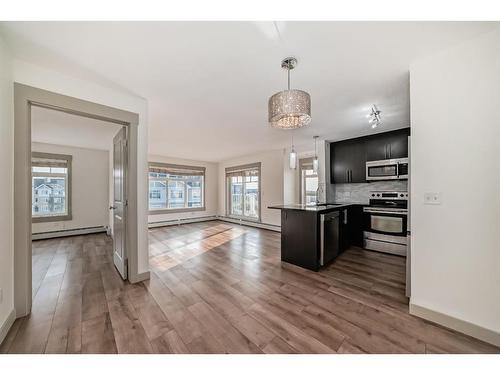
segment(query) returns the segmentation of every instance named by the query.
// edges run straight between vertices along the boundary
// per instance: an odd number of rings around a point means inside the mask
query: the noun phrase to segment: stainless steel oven
[[[403,179],[408,179],[408,158],[400,158],[398,159],[390,159],[386,160],[370,161],[366,162],[366,180],[369,181],[392,180]]]
[[[371,192],[370,206],[364,208],[364,247],[368,249],[400,255],[406,256],[407,248],[407,231],[408,209],[408,192],[385,192]]]

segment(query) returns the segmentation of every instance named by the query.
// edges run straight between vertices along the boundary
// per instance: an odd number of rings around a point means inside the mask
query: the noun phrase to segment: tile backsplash
[[[369,191],[407,191],[408,181],[404,180],[402,181],[381,181],[366,183],[335,184],[330,184],[327,190],[327,201],[344,202],[350,202],[369,203]]]

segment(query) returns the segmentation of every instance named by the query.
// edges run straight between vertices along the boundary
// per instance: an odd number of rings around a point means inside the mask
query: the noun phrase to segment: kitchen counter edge
[[[324,206],[308,206],[299,204],[295,204],[279,205],[268,206],[268,209],[291,210],[303,211],[308,212],[313,212],[317,213],[330,211],[341,210],[351,206],[368,206],[368,203],[355,202],[351,202],[347,203],[341,202],[343,203],[334,203]]]

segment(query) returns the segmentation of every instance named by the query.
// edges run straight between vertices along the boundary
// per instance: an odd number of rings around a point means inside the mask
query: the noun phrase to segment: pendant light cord
[[[288,84],[288,92],[290,89],[290,67],[287,68]]]

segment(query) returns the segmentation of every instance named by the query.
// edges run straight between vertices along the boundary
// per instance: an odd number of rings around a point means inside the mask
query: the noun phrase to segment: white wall
[[[13,90],[11,56],[5,43],[0,36],[0,170],[3,176],[0,180],[0,287],[2,290],[3,298],[0,304],[0,327],[4,326],[14,307],[13,294]],[[0,337],[1,342],[4,337]]]
[[[149,271],[148,242],[147,219],[148,215],[147,202],[147,165],[148,117],[147,100],[138,96],[93,82],[66,75],[15,59],[14,64],[14,81],[27,85],[78,98],[124,110],[130,111],[139,114],[138,138],[138,159],[137,163],[138,173],[137,189],[138,199],[138,273]]]
[[[280,210],[268,209],[267,207],[273,205],[283,204],[283,194],[284,172],[283,163],[284,157],[282,150],[275,150],[246,156],[224,161],[219,163],[218,196],[218,209],[219,215],[226,216],[225,183],[225,168],[230,167],[254,163],[261,162],[261,222],[266,224],[279,225],[281,224]]]
[[[32,142],[32,151],[39,152],[72,155],[72,220],[51,222],[32,223],[32,233],[40,233],[52,231],[93,227],[109,225],[109,152],[101,150],[42,143]]]
[[[411,65],[410,71],[412,136],[411,141],[412,172],[411,187],[412,210],[411,214],[412,234],[412,304],[500,333],[500,248],[499,241],[500,219],[500,47],[500,32],[496,31]],[[425,192],[438,192],[443,202],[439,205],[423,205]]]
[[[157,155],[149,155],[149,161],[190,166],[206,167],[205,178],[205,210],[201,211],[195,211],[179,213],[161,214],[155,214],[149,215],[149,223],[152,223],[164,221],[191,218],[196,218],[217,215],[218,205],[218,164],[207,162],[182,159],[175,158]]]

